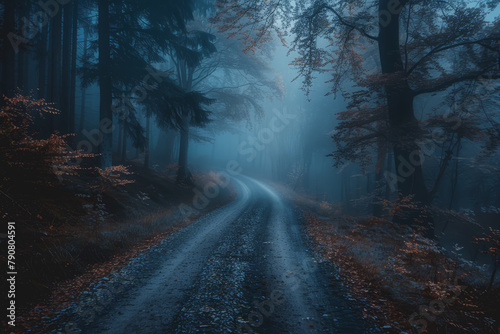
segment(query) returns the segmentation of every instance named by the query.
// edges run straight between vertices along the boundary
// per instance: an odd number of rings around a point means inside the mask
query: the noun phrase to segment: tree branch
[[[411,67],[407,73],[408,76],[421,64],[428,58],[432,55],[443,51],[462,46],[471,45],[477,44],[483,47],[487,47],[482,43],[489,41],[500,41],[500,37],[489,37],[491,38],[486,38],[478,40],[462,42],[450,45],[444,46],[439,45],[441,46],[436,47],[430,51],[419,60]],[[486,48],[490,49],[490,47]]]
[[[366,32],[364,28],[361,28],[345,20],[335,9],[328,5],[324,4],[323,5],[319,7],[311,17],[311,18],[317,15],[324,9],[326,9],[332,12],[343,25],[357,31],[363,35],[363,36],[375,41],[378,41],[378,37],[371,35],[370,34]]]
[[[440,91],[444,90],[457,83],[475,80],[484,75],[487,71],[492,68],[489,68],[480,72],[472,73],[463,76],[455,77],[449,79],[441,82],[439,82],[432,86],[415,90],[413,90],[413,96],[415,97],[422,94],[431,93]],[[488,75],[488,79],[500,79],[500,73],[496,74]]]

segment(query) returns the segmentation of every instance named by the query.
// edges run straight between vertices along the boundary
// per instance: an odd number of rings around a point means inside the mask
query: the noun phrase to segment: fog
[[[74,0],[20,1],[1,1],[0,216],[8,224],[0,243],[8,245],[8,255],[0,257],[10,267],[8,325],[35,332],[127,332],[212,333],[324,332],[329,333],[496,332],[498,328],[500,205],[500,8],[500,1],[458,0],[451,1],[411,0],[348,1],[328,0],[287,1],[271,0]],[[113,297],[96,306],[93,296],[105,290]]]

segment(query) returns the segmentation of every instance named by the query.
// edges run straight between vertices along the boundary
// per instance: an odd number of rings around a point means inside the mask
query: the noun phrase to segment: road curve
[[[83,294],[78,305],[73,307],[72,321],[65,325],[65,332],[102,333],[118,334],[129,333],[346,333],[379,333],[377,329],[362,318],[362,305],[352,298],[336,277],[335,269],[324,263],[317,262],[309,247],[297,210],[270,187],[254,179],[240,176],[233,179],[238,195],[233,202],[208,214],[186,228],[167,238],[131,263],[120,272],[96,285],[91,292]]]

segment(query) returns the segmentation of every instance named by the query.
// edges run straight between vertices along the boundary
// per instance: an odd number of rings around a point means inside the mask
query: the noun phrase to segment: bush
[[[43,117],[48,114],[57,114],[58,112],[52,105],[42,100],[35,99],[30,96],[23,96],[19,94],[11,98],[3,97],[1,102],[0,117],[0,189],[7,193],[31,192],[43,185],[47,186],[54,183],[56,174],[71,173],[74,168],[65,163],[71,158],[66,148],[66,136],[52,134],[46,139],[38,139],[34,137],[38,134],[34,131],[35,117]]]

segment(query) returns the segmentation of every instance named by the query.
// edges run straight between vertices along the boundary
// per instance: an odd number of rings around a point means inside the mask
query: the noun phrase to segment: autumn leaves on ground
[[[491,274],[472,262],[462,259],[458,245],[451,251],[441,247],[439,239],[435,240],[426,239],[420,234],[418,225],[408,226],[395,224],[389,220],[398,207],[386,207],[384,219],[366,216],[359,217],[347,208],[349,203],[332,203],[312,201],[306,196],[294,196],[296,203],[305,210],[305,221],[307,232],[317,249],[324,258],[337,266],[342,278],[357,299],[368,302],[364,312],[365,317],[373,320],[389,333],[413,332],[438,333],[497,333],[499,317],[497,309],[500,298],[500,289],[489,284],[492,280]],[[484,233],[482,238],[474,238],[480,250],[492,256],[494,266],[499,249],[499,236],[497,231],[490,229],[489,233]],[[447,221],[463,228],[464,224],[473,227],[476,223],[467,216],[434,208],[433,215],[443,222]]]
[[[39,324],[41,315],[49,316],[71,303],[89,284],[110,272],[118,269],[140,253],[169,235],[188,225],[199,216],[231,201],[235,195],[231,187],[224,188],[216,199],[208,203],[205,208],[196,215],[182,215],[179,204],[192,204],[194,188],[211,180],[211,174],[203,172],[196,173],[191,186],[176,184],[175,179],[176,166],[172,165],[161,171],[149,170],[133,161],[104,170],[91,166],[95,155],[77,156],[67,151],[66,142],[71,140],[70,136],[53,135],[47,140],[37,139],[38,131],[33,126],[33,121],[47,113],[57,111],[44,101],[18,95],[11,99],[4,99],[0,117],[0,150],[6,158],[1,160],[0,213],[4,220],[17,222],[17,271],[23,274],[18,277],[16,299],[18,311],[18,329],[27,328],[34,322]],[[6,291],[6,282],[2,281],[2,291]],[[2,263],[6,263],[5,253],[1,257]],[[81,164],[71,163],[82,158]]]

